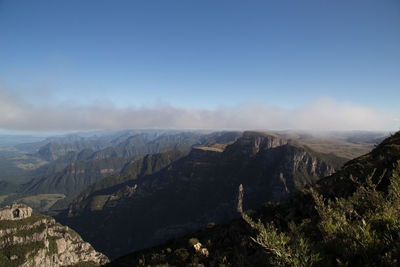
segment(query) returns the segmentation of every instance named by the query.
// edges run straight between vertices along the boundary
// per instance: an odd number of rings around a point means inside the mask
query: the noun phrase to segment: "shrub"
[[[395,166],[391,174],[390,183],[386,190],[378,190],[377,186],[387,172],[382,172],[381,178],[373,183],[372,179],[374,172],[361,182],[353,177],[349,177],[356,185],[356,191],[347,197],[327,199],[311,188],[309,192],[315,205],[316,214],[311,218],[304,219],[301,224],[297,225],[289,221],[282,231],[275,226],[273,222],[263,222],[259,219],[256,223],[248,214],[242,214],[243,219],[256,231],[256,236],[251,239],[268,254],[268,259],[273,266],[310,266],[314,265],[329,266],[393,266],[398,264],[397,259],[400,255],[400,183],[399,166]]]

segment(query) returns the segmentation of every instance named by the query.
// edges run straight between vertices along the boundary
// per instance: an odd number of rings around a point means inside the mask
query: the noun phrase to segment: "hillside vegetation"
[[[398,266],[400,257],[400,131],[385,140],[369,153],[349,162],[338,172],[317,182],[315,185],[307,187],[293,197],[276,204],[268,202],[260,209],[256,211],[249,210],[242,214],[242,219],[237,219],[228,224],[222,225],[209,224],[209,229],[193,233],[171,241],[161,246],[136,252],[112,262],[109,266],[145,266],[149,265],[178,266]]]

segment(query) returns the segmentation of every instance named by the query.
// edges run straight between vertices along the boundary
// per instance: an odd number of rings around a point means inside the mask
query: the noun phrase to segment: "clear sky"
[[[183,123],[162,124],[153,118],[166,107],[188,115],[188,120],[213,116],[221,111],[231,114],[237,108],[252,115],[255,106],[260,106],[262,111],[279,110],[279,115],[323,107],[341,108],[356,113],[367,109],[369,115],[390,117],[390,122],[379,128],[396,129],[400,128],[400,0],[370,0],[322,0],[308,1],[264,0],[260,1],[210,0],[170,0],[106,1],[96,0],[40,1],[0,0],[0,104],[9,106],[0,110],[9,115],[0,119],[0,129],[32,129],[20,114],[35,114],[35,118],[56,109],[82,109],[72,116],[93,116],[93,109],[102,106],[111,113],[116,112],[139,117],[144,110],[157,114],[150,118],[155,123],[143,124],[132,121],[125,127],[184,127]],[[278,125],[265,123],[243,125],[243,127],[264,128],[300,128],[292,123]],[[37,129],[51,129],[52,119],[43,116]],[[88,128],[118,128],[124,125],[100,124]],[[216,127],[211,123],[188,124],[188,127]],[[64,128],[81,129],[85,127],[76,124]],[[241,128],[239,122],[223,126]],[[123,115],[107,119],[123,119]],[[366,124],[357,128],[368,128]],[[353,127],[336,127],[345,129]]]

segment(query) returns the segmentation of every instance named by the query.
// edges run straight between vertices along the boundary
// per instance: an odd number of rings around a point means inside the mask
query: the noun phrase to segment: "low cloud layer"
[[[37,106],[25,102],[16,96],[0,90],[0,129],[7,130],[36,131],[67,131],[105,129],[160,128],[229,129],[291,129],[314,130],[397,130],[400,126],[400,122],[394,114],[384,114],[370,108],[346,103],[339,103],[329,98],[317,100],[299,108],[287,109],[264,104],[245,104],[236,106],[211,109],[197,109],[176,107],[168,105],[158,105],[142,107],[118,108],[112,105],[93,104],[88,106],[77,105],[72,103],[52,104]]]

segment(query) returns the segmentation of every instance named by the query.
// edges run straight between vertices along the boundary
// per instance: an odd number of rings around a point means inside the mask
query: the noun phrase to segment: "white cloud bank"
[[[386,114],[367,107],[354,105],[347,103],[340,103],[330,98],[320,99],[298,108],[288,109],[262,104],[249,104],[211,109],[180,108],[167,105],[156,105],[148,107],[142,107],[118,108],[112,105],[93,105],[85,106],[65,103],[56,105],[52,104],[37,106],[24,102],[16,96],[0,90],[0,129],[7,130],[36,131],[67,131],[105,129],[161,128],[232,129],[291,129],[314,130],[399,130],[400,122],[394,114]]]

